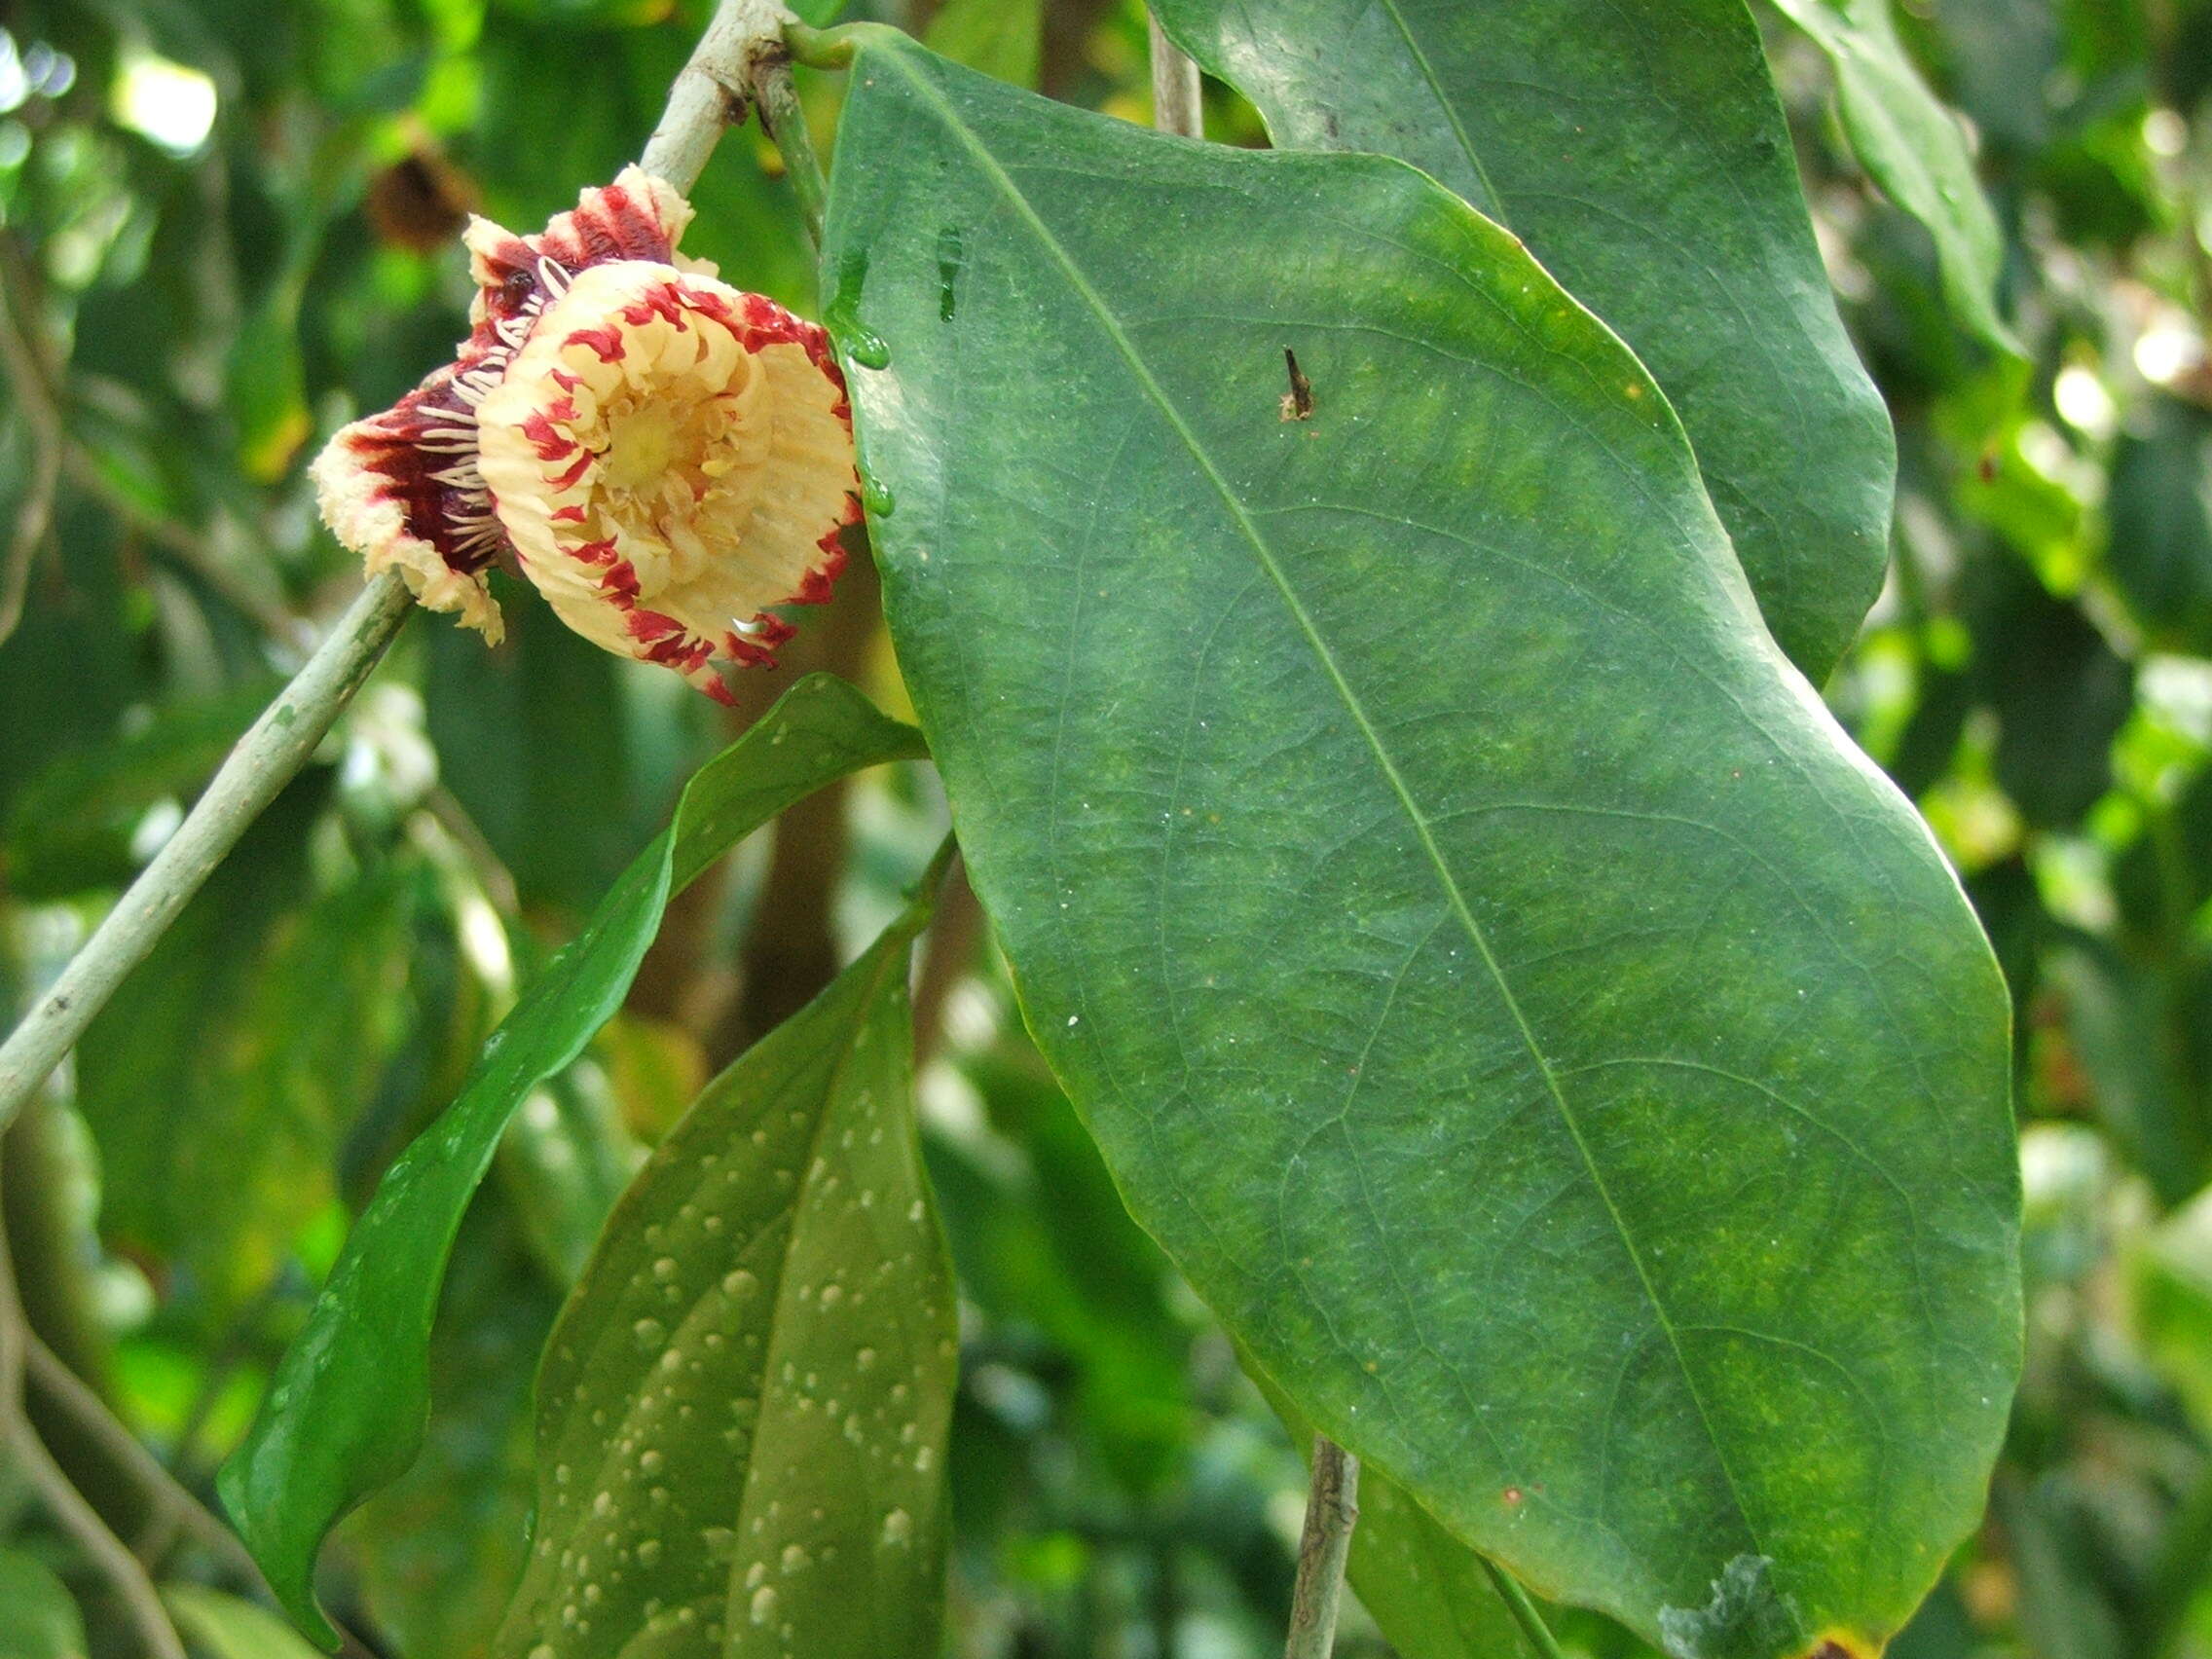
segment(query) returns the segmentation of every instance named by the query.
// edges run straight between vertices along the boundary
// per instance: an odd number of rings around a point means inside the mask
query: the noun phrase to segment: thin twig
[[[742,119],[752,94],[751,82],[756,62],[764,55],[784,56],[783,29],[796,18],[777,0],[722,0],[688,61],[673,83],[667,107],[641,158],[641,166],[688,194],[725,127]]]
[[[1478,1555],[1478,1560],[1532,1648],[1540,1659],[1565,1659],[1561,1646],[1532,1599],[1519,1581],[1485,1557]]]
[[[1156,17],[1148,13],[1151,68],[1156,129],[1193,138],[1203,138],[1202,87],[1198,65],[1167,37]]]
[[[54,1459],[30,1421],[24,1406],[24,1385],[33,1341],[18,1292],[4,1225],[0,1227],[0,1446],[53,1517],[115,1592],[137,1635],[139,1643],[151,1659],[186,1659],[185,1649],[143,1566],[110,1530]]]
[[[196,534],[147,509],[119,488],[69,431],[60,389],[62,370],[34,330],[38,302],[18,248],[5,231],[0,231],[0,364],[32,433],[34,477],[21,506],[0,594],[0,643],[6,640],[19,621],[30,569],[54,516],[58,483],[63,479],[93,497],[178,560],[276,639],[294,646],[313,643],[312,630],[297,616],[258,593],[220,561],[209,556]]]
[[[68,1415],[108,1458],[140,1486],[156,1512],[148,1527],[148,1541],[136,1552],[151,1567],[165,1551],[166,1536],[180,1529],[219,1559],[226,1569],[256,1586],[262,1582],[258,1567],[237,1533],[181,1484],[128,1426],[115,1417],[95,1391],[33,1333],[25,1344],[25,1370],[31,1383],[58,1409]]]
[[[1333,1647],[1344,1575],[1357,1514],[1358,1458],[1326,1437],[1317,1434],[1312,1441],[1310,1483],[1299,1551],[1285,1659],[1328,1659]]]
[[[45,544],[53,519],[66,438],[53,396],[45,357],[35,333],[35,319],[23,315],[4,283],[0,285],[0,354],[17,406],[28,426],[32,452],[30,471],[0,571],[0,642],[6,642],[20,621],[35,558]]]
[[[387,646],[413,604],[400,577],[388,571],[373,579],[317,650],[232,751],[192,810],[39,1002],[0,1047],[0,1130],[6,1125],[65,1054],[130,970],[140,962],[254,819],[297,773]]]

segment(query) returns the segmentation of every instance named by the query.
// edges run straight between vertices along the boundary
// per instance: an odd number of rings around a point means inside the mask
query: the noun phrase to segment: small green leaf
[[[701,1659],[858,1659],[936,1653],[944,1548],[942,1479],[956,1355],[951,1276],[921,1169],[913,1113],[907,966],[912,940],[929,914],[925,898],[825,991],[710,1085],[627,1191],[550,1339],[538,1384],[538,1518],[528,1573],[494,1650],[498,1659],[609,1659],[642,1651]]]
[[[1899,1627],[1979,1514],[2020,1362],[2007,993],[1954,876],[1911,809],[1851,743],[1764,630],[1676,419],[1635,357],[1505,234],[1424,175],[1386,158],[1198,146],[1021,93],[864,27],[841,129],[825,256],[855,337],[881,343],[849,369],[863,460],[898,506],[874,530],[893,639],[1032,1031],[1099,1143],[1133,1214],[1308,1418],[1537,1593],[1719,1644],[1781,1628],[1751,1591],[1699,1624],[1737,1558],[1761,1558],[1793,1654],[1832,1641],[1864,1655]],[[1312,385],[1311,417],[1283,409],[1286,344]]]
[[[246,475],[258,483],[274,483],[284,476],[299,449],[313,432],[313,418],[307,406],[299,325],[305,272],[286,276],[273,288],[237,335],[226,364],[226,401],[237,426],[238,458]]]
[[[1778,11],[1815,42],[1833,63],[1842,123],[1861,163],[1881,190],[1928,230],[1934,240],[1946,296],[1954,314],[1970,331],[1996,349],[2017,356],[2021,347],[1997,310],[1996,287],[2004,262],[2003,233],[1978,181],[1964,129],[1925,83],[1897,34],[1888,0],[1772,0]]]
[[[233,1596],[194,1584],[180,1583],[164,1587],[162,1598],[180,1632],[215,1659],[315,1659],[315,1650],[280,1620],[253,1604]]]
[[[344,1525],[341,1547],[358,1569],[363,1605],[373,1626],[396,1654],[431,1658],[485,1655],[525,1567],[533,1484],[531,1393],[537,1360],[562,1300],[522,1235],[528,1212],[496,1182],[468,1209],[447,1276],[429,1350],[432,1409],[424,1448],[410,1469],[371,1497]]]
[[[222,1470],[219,1485],[227,1508],[290,1614],[316,1639],[335,1647],[337,1637],[315,1604],[312,1574],[321,1540],[340,1516],[407,1467],[421,1443],[426,1410],[426,1346],[446,1260],[461,1218],[514,1110],[535,1087],[569,1064],[619,1006],[658,924],[663,904],[733,843],[822,785],[863,767],[926,754],[917,733],[883,717],[842,681],[815,676],[794,686],[746,735],[706,765],[686,789],[672,826],[631,865],[580,933],[527,990],[491,1039],[458,1100],[393,1164],[358,1222],[302,1334],[285,1355],[251,1432]]]
[[[63,1584],[38,1560],[19,1551],[0,1548],[0,1654],[9,1659],[84,1659],[88,1649],[80,1611]]]
[[[1895,465],[1888,417],[1837,316],[1756,28],[1741,0],[1280,0],[1261,11],[1235,0],[1160,0],[1161,19],[1200,61],[1255,101],[1280,148],[1379,151],[1415,164],[1519,236],[1560,283],[1624,336],[1680,415],[1716,508],[1775,638],[1814,681],[1824,680],[1856,633],[1883,579]]]

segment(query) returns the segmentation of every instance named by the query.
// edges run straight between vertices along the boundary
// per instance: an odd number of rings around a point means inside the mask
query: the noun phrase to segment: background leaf
[[[1836,315],[1756,30],[1740,0],[1578,0],[1533,8],[1501,0],[1301,0],[1257,12],[1229,0],[1165,0],[1159,12],[1180,43],[1256,102],[1280,147],[1381,151],[1414,163],[1522,237],[1552,276],[1627,339],[1676,406],[1771,631],[1815,682],[1825,678],[1855,634],[1882,579],[1895,460],[1886,417]]]
[[[306,1329],[286,1356],[251,1434],[224,1467],[220,1489],[230,1514],[294,1618],[325,1643],[337,1640],[314,1604],[312,1569],[324,1533],[349,1508],[407,1468],[421,1443],[426,1401],[426,1346],[446,1259],[467,1205],[514,1110],[530,1090],[571,1062],[618,1007],[658,923],[664,902],[734,842],[823,784],[865,766],[923,754],[916,733],[884,718],[842,682],[817,676],[795,685],[751,731],[701,771],[684,793],[672,827],[630,866],[579,935],[552,961],[491,1038],[459,1099],[392,1166],[353,1232]]]
[[[313,1659],[315,1650],[280,1620],[250,1602],[198,1585],[182,1584],[166,1588],[162,1597],[181,1632],[215,1659]]]
[[[1036,87],[1040,65],[1042,12],[1041,0],[945,0],[931,19],[923,37],[932,50],[998,79],[1028,88]]]
[[[1958,320],[1988,345],[2016,355],[2020,346],[1998,311],[1996,289],[2004,259],[2004,237],[1978,181],[1961,124],[1927,86],[1899,40],[1888,0],[1774,0],[1775,8],[1821,47],[1833,64],[1839,110],[1855,150],[1871,178],[1894,202],[1925,226],[1934,240],[1945,294]]]
[[[1900,1625],[1977,1513],[2016,1368],[2015,1217],[2003,985],[1953,878],[1907,806],[1876,777],[1765,637],[1674,419],[1635,360],[1502,233],[1418,173],[1382,160],[1200,149],[1025,97],[871,31],[843,122],[825,265],[843,284],[833,315],[884,342],[888,364],[851,369],[864,460],[897,502],[874,526],[900,658],[1039,1042],[1099,1139],[1133,1211],[1302,1411],[1548,1596],[1607,1608],[1646,1636],[1777,1652],[1834,1640],[1868,1651]],[[1280,418],[1285,343],[1312,379],[1314,418]]]
[[[530,1568],[495,1648],[508,1658],[627,1654],[872,1657],[937,1651],[944,1557],[944,1450],[956,1353],[951,1274],[922,1175],[912,1114],[912,1028],[905,981],[911,943],[929,914],[923,899],[812,1004],[774,1030],[706,1089],[625,1194],[550,1340],[539,1384],[537,1520]]]
[[[19,1550],[0,1550],[0,1653],[15,1659],[85,1659],[87,1649],[82,1619],[65,1587],[42,1563]]]

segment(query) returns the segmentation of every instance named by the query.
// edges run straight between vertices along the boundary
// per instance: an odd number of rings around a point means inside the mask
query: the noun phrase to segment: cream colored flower
[[[728,701],[716,662],[765,663],[792,630],[769,607],[826,601],[845,558],[839,533],[860,516],[848,404],[825,333],[767,300],[658,261],[616,261],[585,269],[543,313],[499,382],[477,405],[478,464],[502,528],[526,573],[569,625],[609,650],[673,667],[710,694]]]
[[[610,260],[659,260],[712,275],[712,267],[682,259],[674,247],[692,211],[671,185],[632,167],[610,186],[582,191],[576,210],[556,216],[537,237],[517,237],[483,219],[472,219],[464,238],[479,289],[471,310],[472,333],[457,350],[457,360],[438,369],[391,409],[352,424],[336,434],[311,467],[323,518],[340,541],[362,556],[369,575],[396,569],[424,607],[451,612],[497,643],[502,626],[485,575],[508,545],[477,470],[476,407],[503,376],[544,311],[579,272]]]

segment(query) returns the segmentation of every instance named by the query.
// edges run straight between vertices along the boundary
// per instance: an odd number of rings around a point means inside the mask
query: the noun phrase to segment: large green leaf
[[[1934,240],[1946,297],[1957,319],[1987,344],[2016,355],[2020,348],[1997,310],[1996,285],[2004,264],[2004,236],[1978,181],[1963,128],[1923,81],[1898,35],[1888,0],[1774,0],[1775,7],[1827,55],[1836,74],[1837,106],[1853,148],[1870,177],[1898,205],[1924,225]]]
[[[1819,681],[1850,643],[1883,577],[1895,463],[1887,417],[1837,317],[1756,30],[1741,0],[1298,0],[1260,9],[1228,0],[1161,0],[1161,18],[1200,61],[1254,99],[1280,147],[1382,151],[1417,165],[1520,235],[1558,280],[1624,336],[1676,405],[1768,624],[1792,659]]]
[[[539,1381],[537,1521],[528,1572],[493,1651],[502,1659],[640,1655],[711,1659],[857,1659],[936,1653],[943,1570],[943,1456],[957,1355],[950,1272],[922,1176],[912,1108],[912,1036],[906,978],[911,942],[929,914],[926,895],[830,986],[709,1086],[626,1192],[550,1339]]]
[[[876,29],[860,32],[825,253],[853,387],[895,642],[1032,1026],[1143,1222],[1303,1413],[1545,1595],[1603,1607],[1687,1655],[1764,1659],[1831,1639],[1863,1652],[1899,1625],[1976,1515],[2017,1369],[2016,1220],[2004,987],[1952,875],[1909,808],[1853,747],[1764,631],[1670,409],[1633,357],[1507,235],[1412,168],[1381,158],[1232,151],[1167,138],[1005,89]],[[1286,344],[1312,381],[1312,419],[1281,418]]]
[[[736,840],[825,784],[865,766],[925,754],[913,729],[886,719],[842,681],[815,676],[794,686],[754,728],[700,771],[685,791],[672,826],[631,865],[579,934],[531,985],[491,1039],[458,1100],[394,1162],[354,1230],[305,1328],[286,1354],[250,1434],[220,1474],[224,1503],[282,1602],[304,1629],[334,1647],[337,1639],[314,1603],[312,1571],[322,1537],[346,1510],[407,1468],[421,1443],[427,1407],[427,1341],[446,1261],[461,1220],[513,1112],[532,1088],[570,1063],[618,1007],[658,924],[663,904]]]

